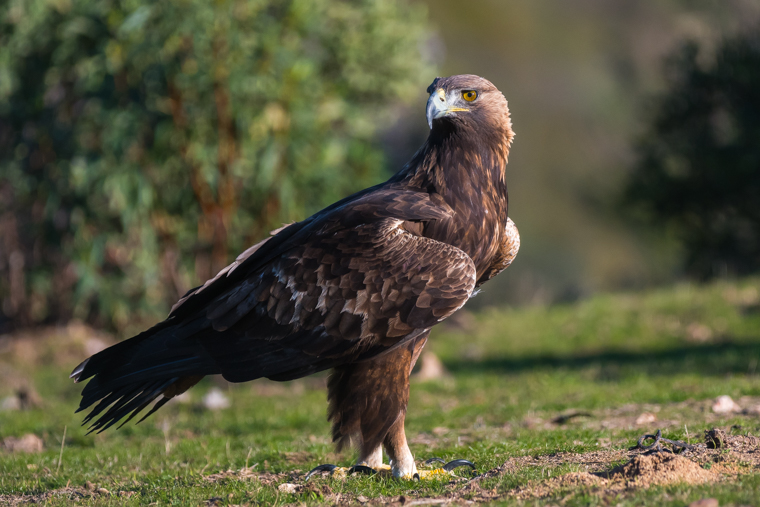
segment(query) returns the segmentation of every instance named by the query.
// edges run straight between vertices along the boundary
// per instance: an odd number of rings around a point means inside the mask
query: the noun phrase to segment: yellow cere
[[[476,91],[470,90],[465,90],[467,91],[462,91],[462,95],[463,99],[469,102],[470,102],[474,101],[477,97],[478,95]]]

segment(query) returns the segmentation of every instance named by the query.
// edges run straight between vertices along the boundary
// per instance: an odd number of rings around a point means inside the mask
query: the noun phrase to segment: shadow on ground
[[[637,373],[651,375],[671,375],[675,373],[698,373],[702,375],[723,375],[731,373],[754,374],[760,357],[760,337],[756,343],[736,342],[730,339],[715,343],[673,347],[657,351],[606,350],[561,356],[548,354],[524,357],[497,356],[483,360],[449,359],[444,361],[446,368],[453,373],[476,373],[480,372],[503,373],[518,373],[529,370],[552,369],[575,369],[600,368],[600,378],[616,378],[634,369]]]

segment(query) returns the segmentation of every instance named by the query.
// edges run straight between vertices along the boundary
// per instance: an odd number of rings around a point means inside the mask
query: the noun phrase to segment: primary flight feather
[[[518,252],[520,235],[509,217],[505,171],[513,133],[506,99],[488,80],[469,74],[436,79],[428,88],[427,117],[431,130],[428,138],[409,163],[386,182],[351,195],[304,220],[284,227],[240,255],[233,263],[204,284],[188,292],[172,309],[167,319],[147,331],[93,355],[80,364],[71,375],[77,382],[90,379],[83,391],[79,411],[96,404],[85,420],[101,432],[127,416],[127,421],[158,400],[145,417],[207,375],[220,374],[229,381],[242,382],[264,377],[281,382],[333,368],[328,385],[329,412],[334,438],[340,448],[352,440],[359,449],[359,463],[376,469],[382,465],[382,447],[388,452],[394,477],[412,477],[418,472],[403,433],[411,370],[433,327],[465,304],[477,287],[507,267]]]

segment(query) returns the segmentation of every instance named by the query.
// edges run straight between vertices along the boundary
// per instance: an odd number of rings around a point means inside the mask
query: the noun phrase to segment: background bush
[[[668,68],[669,88],[653,101],[653,114],[638,150],[639,159],[626,188],[627,202],[635,205],[650,221],[671,227],[684,244],[686,269],[700,277],[757,272],[760,268],[760,38],[756,32],[724,41],[712,57],[699,49],[696,43],[687,44],[671,58]]]
[[[163,0],[9,0],[0,6],[0,327],[79,318],[122,331],[161,317],[182,292],[211,276],[239,252],[282,223],[300,219],[324,205],[381,179],[384,159],[372,139],[379,125],[387,125],[393,104],[406,104],[419,96],[433,74],[419,51],[426,37],[424,12],[402,0],[329,1],[325,0]]]

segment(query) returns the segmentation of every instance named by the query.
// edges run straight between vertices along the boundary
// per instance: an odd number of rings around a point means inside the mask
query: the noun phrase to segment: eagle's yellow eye
[[[472,90],[467,90],[469,91],[464,91],[462,92],[462,96],[464,100],[470,102],[474,101],[477,97],[478,96],[477,92]]]

